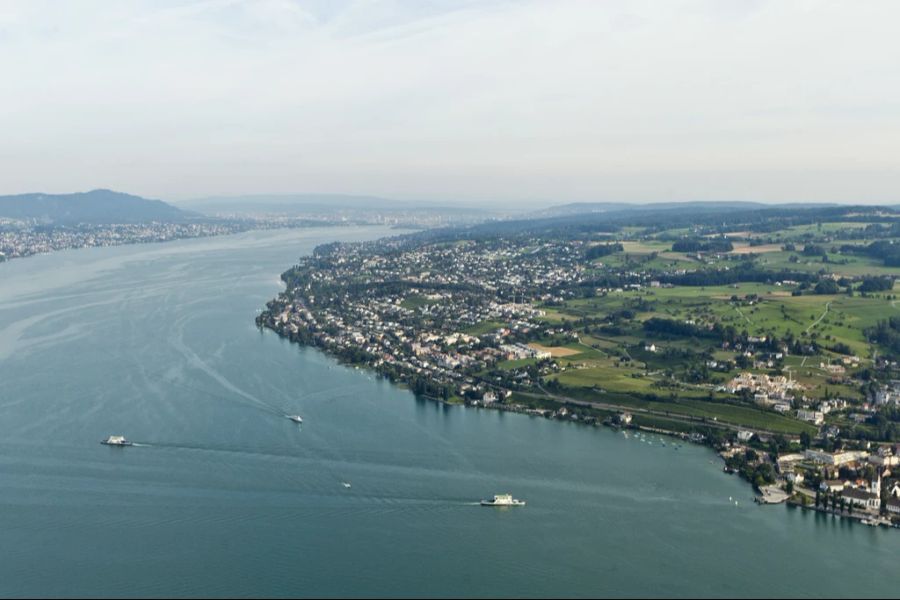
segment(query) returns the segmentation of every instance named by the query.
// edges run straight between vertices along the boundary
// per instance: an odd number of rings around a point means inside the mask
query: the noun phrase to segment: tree
[[[804,430],[800,435],[800,445],[804,450],[810,447],[812,441],[811,436],[809,432]],[[818,496],[818,491],[817,494]]]
[[[814,294],[835,294],[839,293],[840,289],[836,281],[832,279],[822,279],[815,285],[814,290]]]

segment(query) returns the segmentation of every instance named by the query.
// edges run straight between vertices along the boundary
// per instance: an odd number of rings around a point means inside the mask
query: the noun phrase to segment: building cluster
[[[833,503],[849,512],[856,510],[857,516],[882,517],[900,522],[900,479],[895,472],[900,464],[897,446],[880,445],[866,450],[852,450],[844,449],[832,451],[811,448],[804,451],[780,455],[777,460],[778,471],[785,480],[791,482],[799,492],[818,499],[824,496],[830,497]]]
[[[873,404],[878,407],[890,406],[895,407],[900,407],[900,381],[893,381],[889,384],[878,387],[875,391],[872,398]]]
[[[583,271],[577,242],[547,242],[531,245],[493,240],[485,243],[473,242],[393,248],[390,241],[382,243],[381,252],[372,252],[372,244],[339,245],[307,258],[286,275],[290,289],[270,308],[268,325],[290,337],[329,349],[335,354],[353,357],[401,378],[426,377],[435,384],[450,386],[453,394],[475,399],[498,389],[533,383],[526,373],[510,374],[510,380],[483,377],[486,370],[503,361],[538,361],[551,357],[548,351],[527,345],[527,338],[549,331],[540,318],[545,314],[531,303],[580,282]]]
[[[790,409],[790,402],[795,399],[795,393],[802,390],[803,386],[796,382],[792,378],[781,375],[771,375],[764,373],[753,373],[748,371],[741,373],[732,379],[725,388],[731,393],[738,393],[744,390],[751,392],[756,403],[762,406],[775,406],[786,403]]]
[[[82,225],[71,227],[8,227],[0,228],[0,261],[46,253],[59,250],[140,243],[161,242],[190,238],[228,234],[238,232],[243,228],[235,223],[221,222],[199,222],[195,223],[161,223],[94,225]]]
[[[424,244],[405,243],[396,239],[368,244],[347,244],[330,247],[328,252],[302,261],[297,269],[309,269],[312,283],[363,283],[370,286],[376,283],[401,282],[440,287],[455,286],[475,290],[511,304],[521,303],[544,298],[548,292],[580,283],[584,277],[582,242],[550,241],[535,242],[533,246],[516,241],[462,241],[458,243]]]

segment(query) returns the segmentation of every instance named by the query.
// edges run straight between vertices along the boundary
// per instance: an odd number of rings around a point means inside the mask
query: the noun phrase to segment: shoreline
[[[848,519],[852,522],[857,522],[862,525],[873,527],[885,527],[893,529],[900,529],[900,524],[894,524],[884,517],[863,513],[856,513],[850,514],[846,512],[839,512],[819,507],[807,505],[797,501],[793,496],[784,502],[788,508],[798,508],[821,514],[825,516],[831,515],[834,518]]]
[[[315,223],[291,225],[275,223],[267,224],[263,223],[251,226],[239,222],[220,224],[221,230],[212,230],[207,232],[191,233],[165,238],[141,238],[124,241],[115,241],[99,240],[95,243],[86,243],[65,245],[21,254],[13,256],[8,256],[0,252],[0,265],[35,257],[79,250],[159,244],[174,242],[224,237],[259,231],[291,230],[323,228],[360,227],[377,227],[377,224],[343,223]]]
[[[569,403],[546,393],[541,399],[558,407],[555,411],[548,408],[537,408],[520,404],[509,404],[499,401],[486,404],[475,401],[466,401],[460,398],[446,399],[427,394],[414,392],[403,379],[390,377],[373,365],[364,362],[352,361],[320,345],[307,343],[300,339],[296,339],[262,321],[265,310],[257,318],[257,326],[261,329],[268,329],[290,343],[317,350],[334,359],[342,365],[372,372],[379,378],[388,380],[392,385],[409,390],[418,398],[449,406],[460,406],[466,409],[481,409],[508,412],[590,427],[607,427],[615,431],[646,433],[663,436],[707,447],[723,462],[722,472],[726,474],[736,475],[752,489],[754,503],[763,506],[783,504],[786,508],[800,508],[847,519],[867,526],[900,529],[900,525],[879,514],[875,515],[867,512],[841,513],[804,503],[801,498],[809,499],[809,494],[815,494],[814,490],[795,490],[789,493],[776,484],[765,485],[761,488],[747,479],[741,471],[729,468],[722,449],[712,442],[709,436],[695,432],[689,433],[652,425],[633,423],[631,414],[620,411],[603,410],[577,403]],[[607,414],[605,418],[594,416],[585,417],[566,411],[569,406]],[[710,429],[729,429],[730,425],[704,423],[703,427]],[[619,418],[628,414],[628,422],[622,423]],[[518,392],[521,398],[525,392]]]
[[[386,375],[375,366],[362,362],[355,362],[347,359],[323,346],[306,343],[302,340],[294,338],[263,322],[262,317],[266,314],[264,310],[255,320],[260,330],[267,329],[290,343],[316,350],[337,361],[340,365],[374,373],[378,378],[387,380],[393,385],[411,392],[415,397],[449,406],[458,406],[468,409],[479,409],[513,413],[555,421],[566,422],[589,427],[606,427],[615,431],[634,431],[665,436],[709,448],[719,459],[724,460],[718,448],[711,444],[708,436],[697,433],[688,433],[656,426],[635,423],[619,424],[613,418],[614,411],[586,407],[556,399],[549,394],[541,397],[562,409],[568,406],[577,406],[597,412],[611,413],[605,418],[590,417],[566,418],[569,413],[560,414],[560,410],[541,409],[518,404],[508,404],[500,401],[486,404],[458,399],[445,399],[431,395],[414,392],[403,379],[395,379]],[[727,474],[736,474],[752,488],[754,495],[754,501],[760,504],[774,504],[770,502],[759,502],[764,494],[738,473],[723,467],[723,472]],[[713,428],[728,428],[721,424],[712,424],[704,423],[702,427]],[[786,503],[789,497],[785,497],[779,504]]]

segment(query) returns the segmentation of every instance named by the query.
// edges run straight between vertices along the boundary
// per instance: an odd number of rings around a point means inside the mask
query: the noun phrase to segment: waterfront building
[[[900,517],[900,500],[892,498],[885,501],[885,510],[890,514],[897,517]]]
[[[881,503],[880,496],[864,489],[854,488],[844,489],[843,497],[851,504],[872,510],[879,510]]]
[[[854,462],[865,459],[869,454],[863,451],[843,451],[831,453],[822,450],[812,449],[808,449],[803,452],[806,459],[817,463],[828,465],[838,466]]]

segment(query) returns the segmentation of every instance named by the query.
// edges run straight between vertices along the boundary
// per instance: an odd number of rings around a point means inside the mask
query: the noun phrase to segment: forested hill
[[[0,218],[5,218],[36,222],[47,225],[57,225],[168,222],[182,222],[197,218],[196,213],[179,209],[164,202],[109,190],[99,189],[83,193],[59,194],[31,193],[18,195],[0,196]]]
[[[682,205],[662,204],[654,210],[648,210],[646,206],[627,208],[617,208],[604,212],[591,212],[539,218],[493,221],[465,228],[448,228],[423,232],[412,236],[422,239],[486,238],[496,236],[582,236],[593,233],[616,233],[627,227],[642,229],[645,235],[680,228],[690,228],[700,233],[711,234],[741,230],[759,233],[764,233],[794,226],[834,221],[897,224],[900,219],[900,212],[893,208],[872,206],[772,205],[749,206],[745,203],[687,203]]]

